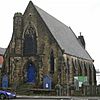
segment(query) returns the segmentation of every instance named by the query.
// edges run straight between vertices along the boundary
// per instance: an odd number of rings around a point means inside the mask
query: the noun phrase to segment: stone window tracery
[[[31,26],[27,28],[24,35],[24,39],[23,50],[23,55],[26,56],[31,56],[37,53],[37,45],[36,38],[36,34],[33,28]]]

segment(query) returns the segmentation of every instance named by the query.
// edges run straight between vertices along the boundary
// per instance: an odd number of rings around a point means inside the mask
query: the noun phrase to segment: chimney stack
[[[81,31],[80,33],[80,37],[79,35],[78,38],[79,41],[82,45],[85,50],[85,46],[86,44],[85,43],[84,36],[81,35]]]

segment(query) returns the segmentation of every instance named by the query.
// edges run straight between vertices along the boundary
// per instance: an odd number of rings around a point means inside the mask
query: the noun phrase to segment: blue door
[[[2,79],[2,88],[8,88],[8,76],[6,75],[4,75]]]
[[[35,65],[31,64],[28,65],[27,74],[27,82],[34,83],[36,82],[36,70]]]
[[[51,77],[47,75],[46,74],[43,78],[43,87],[44,89],[48,89],[51,90],[51,84],[52,86],[51,82],[52,83]]]

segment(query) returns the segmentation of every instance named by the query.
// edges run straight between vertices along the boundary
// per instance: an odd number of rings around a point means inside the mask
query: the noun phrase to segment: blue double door
[[[36,76],[37,72],[36,74],[36,68],[34,64],[29,64],[27,68],[27,82],[32,83],[36,83]]]

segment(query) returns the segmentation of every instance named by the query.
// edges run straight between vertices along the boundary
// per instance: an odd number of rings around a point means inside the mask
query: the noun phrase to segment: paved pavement
[[[100,97],[78,97],[64,96],[17,96],[16,100],[100,100]],[[16,99],[11,99],[14,100]]]
[[[57,96],[17,96],[17,99],[20,100],[20,99],[23,100],[21,99],[25,100],[23,99],[27,100],[31,99],[32,100],[72,100],[71,97],[65,96],[67,97]]]

